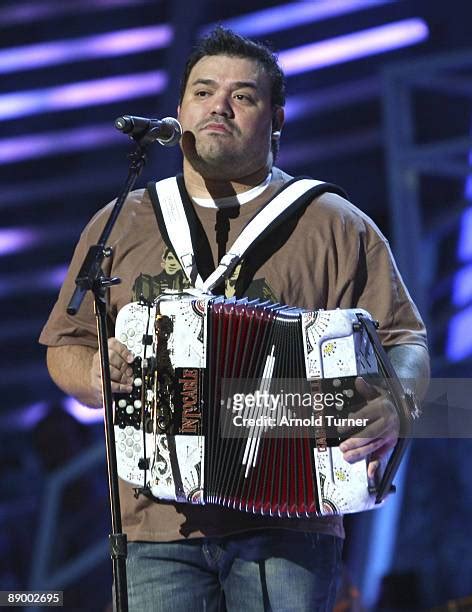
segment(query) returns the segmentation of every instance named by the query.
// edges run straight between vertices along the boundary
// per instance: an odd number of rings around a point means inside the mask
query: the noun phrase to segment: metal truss
[[[448,307],[439,318],[433,309],[435,300],[433,289],[441,280],[438,276],[438,263],[442,255],[440,251],[441,241],[458,226],[465,207],[470,205],[464,198],[451,196],[451,201],[445,201],[441,211],[431,210],[425,193],[430,193],[442,182],[457,182],[463,185],[472,172],[468,157],[472,149],[472,139],[469,131],[470,123],[465,123],[461,134],[454,116],[459,112],[470,118],[472,91],[472,51],[443,54],[397,64],[390,67],[384,72],[384,96],[385,136],[391,229],[394,253],[402,275],[424,318],[432,339],[444,333],[450,314]],[[438,371],[447,363],[437,344],[432,342],[432,354],[433,370]],[[424,111],[417,102],[418,94],[428,100],[430,117],[424,117]],[[438,120],[443,123],[440,137],[435,136]],[[421,122],[427,126],[419,138],[418,127]],[[455,258],[455,253],[448,252],[447,257]],[[448,133],[448,123],[454,125]],[[445,287],[451,286],[442,279]]]
[[[55,563],[56,552],[59,547],[68,542],[63,542],[64,534],[61,528],[65,519],[74,520],[74,517],[65,517],[63,509],[63,501],[66,490],[76,481],[93,472],[103,465],[105,460],[103,443],[99,442],[94,446],[83,452],[62,468],[53,473],[48,479],[45,485],[38,523],[36,540],[34,544],[28,589],[35,590],[61,590],[76,582],[108,557],[109,547],[106,537],[92,542],[81,550],[79,554],[71,558],[65,563]],[[82,512],[83,508],[79,506],[78,513]]]
[[[472,172],[469,162],[472,140],[469,134],[470,121],[464,124],[464,133],[446,129],[451,118],[448,101],[454,99],[454,108],[463,107],[464,116],[470,116],[472,51],[457,53],[450,53],[391,65],[384,73],[383,103],[391,236],[392,246],[399,269],[425,321],[430,336],[443,335],[449,319],[449,311],[439,318],[435,310],[433,289],[438,283],[438,263],[443,255],[441,244],[444,237],[456,229],[466,206],[471,206],[464,198],[451,196],[439,210],[432,209],[428,197],[442,181],[457,181],[463,193],[466,179]],[[408,456],[403,462],[396,481],[397,493],[391,497],[385,507],[363,518],[361,525],[364,536],[368,533],[369,546],[359,542],[354,552],[364,560],[359,581],[365,605],[370,610],[375,605],[383,575],[387,574],[392,564],[408,466]],[[447,361],[434,342],[431,343],[433,371],[440,372]],[[429,102],[431,113],[430,117],[424,117],[418,101],[418,93]],[[439,115],[444,124],[439,137],[435,134],[435,115]],[[450,283],[445,282],[446,290],[450,290]],[[456,253],[447,253],[452,260]]]

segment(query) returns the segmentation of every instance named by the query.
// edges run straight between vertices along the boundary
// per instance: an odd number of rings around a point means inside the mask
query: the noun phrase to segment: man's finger
[[[380,462],[377,458],[373,460],[369,461],[367,469],[367,476],[369,480],[373,480],[376,474],[376,473],[380,466]]]
[[[375,439],[373,440],[364,440],[364,444],[358,447],[351,447],[347,450],[343,450],[343,458],[349,463],[354,463],[363,459],[364,459],[384,445],[385,440],[381,439]],[[341,445],[340,448],[342,450]]]
[[[132,392],[133,387],[130,385],[122,383],[112,381],[111,386],[112,392],[115,393],[124,393],[128,394]]]
[[[373,386],[367,383],[363,377],[357,377],[355,381],[355,389],[361,394],[364,399],[368,400],[372,400],[379,395],[379,391]]]
[[[110,354],[113,352],[117,354],[126,362],[130,364],[134,361],[134,356],[125,345],[115,338],[110,338],[108,344]]]

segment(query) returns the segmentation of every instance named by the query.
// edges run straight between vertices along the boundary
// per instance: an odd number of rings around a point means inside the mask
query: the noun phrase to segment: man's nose
[[[212,103],[213,101],[212,110],[212,114],[220,115],[231,118],[235,115],[234,114],[231,102],[232,102],[232,97],[229,95],[224,93],[213,95]]]

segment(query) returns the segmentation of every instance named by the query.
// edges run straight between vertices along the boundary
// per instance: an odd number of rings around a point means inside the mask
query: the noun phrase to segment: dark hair
[[[284,74],[278,63],[277,57],[267,45],[262,43],[253,41],[221,26],[217,26],[206,36],[200,40],[186,62],[180,86],[179,103],[181,103],[183,98],[191,70],[199,60],[206,56],[222,55],[252,59],[258,62],[263,68],[270,80],[271,90],[271,104],[274,111],[276,107],[285,105],[285,79]],[[272,150],[275,158],[278,151],[279,140],[272,140]]]
[[[180,87],[179,101],[182,101],[190,72],[197,62],[205,56],[223,55],[253,59],[260,63],[269,77],[271,84],[271,103],[273,107],[285,105],[285,80],[284,75],[278,63],[276,56],[267,45],[252,41],[218,25],[206,36],[199,41],[186,63]]]

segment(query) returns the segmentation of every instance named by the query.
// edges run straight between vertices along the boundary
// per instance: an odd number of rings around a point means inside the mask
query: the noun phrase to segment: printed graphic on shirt
[[[140,274],[136,279],[133,285],[132,292],[132,300],[137,301],[142,297],[148,301],[152,301],[167,289],[182,291],[191,286],[184,273],[178,260],[172,251],[167,247],[161,256],[163,271],[154,276],[147,274]],[[265,278],[257,278],[252,281],[245,292],[243,296],[253,299],[259,298],[274,301],[278,301],[274,292],[268,283]],[[235,268],[232,274],[225,282],[225,297],[228,298],[235,296],[237,288],[236,286],[242,269],[242,265],[240,262]]]
[[[167,289],[182,291],[191,286],[183,271],[178,260],[170,249],[166,248],[163,253],[161,259],[163,270],[158,274],[154,276],[147,274],[140,274],[136,279],[133,285],[132,292],[132,300],[137,301],[142,297],[148,301],[152,301]]]
[[[278,301],[273,290],[264,278],[253,279],[245,292],[244,290],[244,296],[251,299],[261,298],[265,300]],[[235,296],[236,292],[236,285],[240,275],[242,267],[242,263],[239,263],[235,268],[231,275],[225,282],[225,297],[228,298]]]

